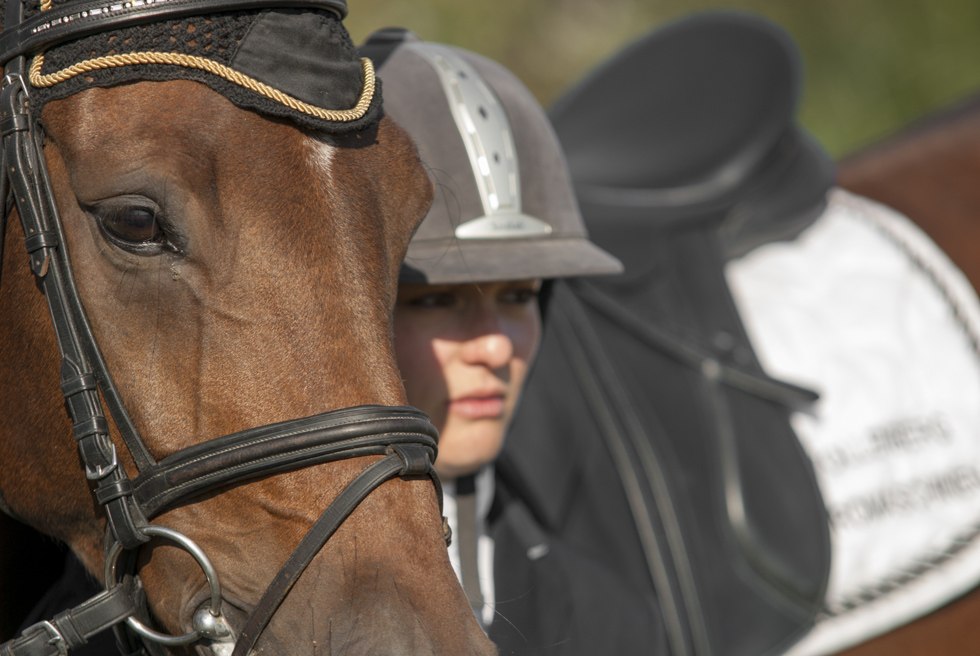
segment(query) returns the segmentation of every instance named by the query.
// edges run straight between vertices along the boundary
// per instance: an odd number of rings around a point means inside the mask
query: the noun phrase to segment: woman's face
[[[394,323],[396,352],[410,403],[427,413],[441,433],[436,468],[441,477],[451,479],[474,472],[495,459],[502,446],[506,428],[513,414],[529,366],[535,354],[540,336],[540,318],[537,300],[540,280],[444,285],[399,284]]]

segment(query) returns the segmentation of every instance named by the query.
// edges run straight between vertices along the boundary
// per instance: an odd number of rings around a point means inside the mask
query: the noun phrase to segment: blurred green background
[[[520,75],[545,106],[597,64],[629,42],[665,22],[701,10],[717,8],[744,10],[763,14],[782,26],[795,38],[804,58],[806,81],[800,116],[804,125],[837,157],[881,138],[926,113],[980,91],[980,2],[974,0],[746,0],[708,3],[700,0],[351,0],[347,25],[358,44],[375,28],[398,25],[411,28],[424,38],[460,45],[496,59]]]

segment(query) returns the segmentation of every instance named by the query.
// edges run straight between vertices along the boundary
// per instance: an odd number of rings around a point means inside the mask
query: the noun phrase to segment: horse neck
[[[878,144],[872,145],[845,158],[839,166],[839,179],[841,186],[885,204],[908,216],[932,238],[964,273],[976,289],[980,289],[980,259],[976,255],[976,246],[980,241],[980,225],[974,210],[980,203],[980,187],[976,183],[976,173],[980,168],[980,98],[975,97],[962,104],[928,117]]]

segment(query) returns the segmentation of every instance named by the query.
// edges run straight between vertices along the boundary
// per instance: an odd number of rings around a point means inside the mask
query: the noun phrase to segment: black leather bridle
[[[47,300],[61,354],[61,389],[74,423],[73,432],[93,494],[108,519],[105,591],[79,606],[27,629],[21,636],[0,646],[0,656],[55,656],[85,643],[91,636],[112,626],[131,654],[146,653],[131,632],[138,634],[145,644],[180,645],[227,636],[221,613],[221,593],[217,575],[206,556],[187,536],[148,521],[164,511],[201,494],[273,474],[340,459],[372,455],[381,456],[344,489],[318,519],[273,580],[239,633],[233,656],[247,655],[289,590],[336,529],[372,490],[393,477],[429,477],[435,483],[441,504],[441,488],[432,466],[436,451],[436,430],[422,412],[410,407],[360,406],[255,428],[210,440],[157,460],[150,453],[126,411],[96,343],[72,276],[63,232],[42,152],[42,136],[31,115],[29,83],[25,79],[27,58],[57,44],[94,33],[168,19],[227,11],[278,8],[310,8],[329,11],[343,19],[347,0],[103,0],[68,3],[23,20],[23,1],[8,0],[0,51],[5,67],[0,97],[0,131],[3,141],[0,198],[15,204],[22,221],[31,268]],[[153,538],[167,540],[188,551],[203,568],[210,586],[210,603],[195,615],[194,630],[182,636],[167,636],[148,628],[135,617],[142,612],[139,582],[135,575],[135,550]],[[102,398],[140,474],[131,479],[119,464]],[[7,213],[0,215],[0,259]]]

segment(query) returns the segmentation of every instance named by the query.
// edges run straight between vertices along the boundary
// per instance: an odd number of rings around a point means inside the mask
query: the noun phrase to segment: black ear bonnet
[[[347,3],[337,0],[335,12],[323,7],[262,9],[189,16],[100,32],[49,47],[44,53],[30,53],[32,106],[36,112],[48,101],[63,98],[91,87],[108,87],[137,81],[192,80],[208,85],[240,107],[293,122],[306,129],[338,134],[372,126],[380,117],[380,99],[370,61],[359,57],[342,22]],[[100,4],[84,0],[32,0],[24,5],[26,22],[47,12],[62,16],[77,6],[79,11],[69,20],[83,20],[82,10],[93,11],[93,5],[104,5],[105,11],[139,3],[108,0]],[[180,0],[154,0],[163,4]]]

